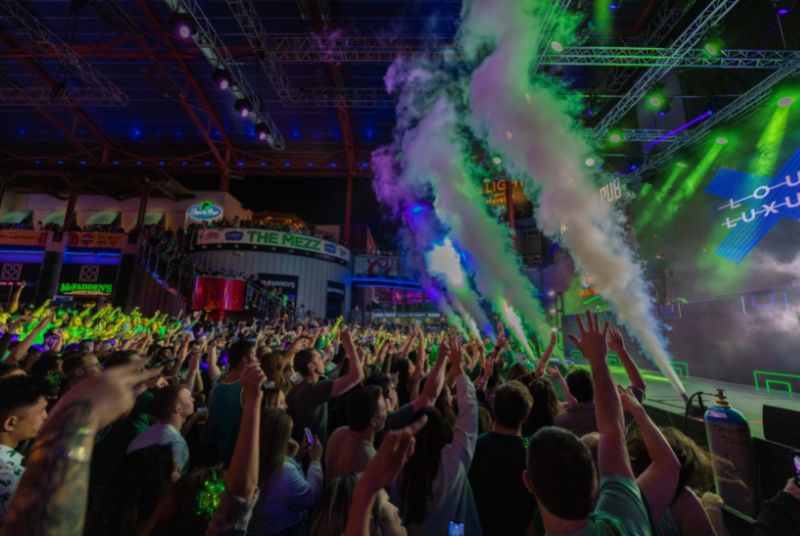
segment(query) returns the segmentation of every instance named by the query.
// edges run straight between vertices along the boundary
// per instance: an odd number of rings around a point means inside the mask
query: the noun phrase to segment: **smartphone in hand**
[[[305,426],[304,430],[306,439],[309,445],[313,445],[315,443],[315,439],[313,434],[309,428]]]
[[[465,528],[464,524],[456,521],[452,520],[449,523],[448,532],[448,536],[465,536]]]

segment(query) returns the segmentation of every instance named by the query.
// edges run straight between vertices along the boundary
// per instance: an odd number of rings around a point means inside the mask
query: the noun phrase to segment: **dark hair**
[[[523,379],[526,375],[530,373],[530,369],[525,365],[521,363],[515,363],[508,372],[507,377],[507,381],[519,380]]]
[[[293,364],[294,370],[304,377],[309,376],[308,365],[312,363],[315,357],[314,349],[309,348],[305,348],[296,353],[293,359]]]
[[[284,373],[283,354],[277,351],[271,351],[264,354],[260,357],[260,364],[263,371],[269,380],[275,382],[276,387],[284,391],[288,391],[291,386],[291,384]]]
[[[250,354],[255,346],[253,341],[246,339],[238,339],[228,350],[228,361],[231,368],[236,368],[243,360],[246,357]]]
[[[533,405],[533,400],[531,395],[525,385],[518,381],[508,381],[495,390],[494,405],[494,409],[496,422],[505,427],[511,428],[515,428],[519,426],[526,420]]]
[[[380,387],[373,385],[359,388],[354,390],[347,396],[345,412],[348,427],[354,431],[359,432],[364,431],[369,425],[373,417],[375,417],[379,409],[379,402],[383,397],[383,392]]]
[[[587,403],[592,401],[593,397],[593,386],[591,374],[587,370],[581,369],[574,369],[566,376],[566,382],[569,390],[579,403]]]
[[[40,379],[23,376],[14,376],[0,380],[0,422],[4,421],[16,413],[19,409],[35,405],[42,398],[46,397],[47,392],[46,387]]]
[[[155,393],[148,406],[148,413],[158,420],[168,419],[173,412],[178,400],[181,390],[188,389],[183,385],[170,385],[163,388],[155,390]]]
[[[428,416],[428,423],[415,435],[415,449],[398,479],[398,491],[400,511],[405,525],[424,523],[427,502],[433,499],[433,482],[439,472],[442,448],[452,440],[452,430],[439,411],[435,408],[428,408],[420,413]]]
[[[493,426],[493,417],[490,409],[485,406],[486,405],[479,404],[478,411],[478,435],[486,433],[491,431]]]
[[[107,369],[130,364],[142,359],[142,357],[140,353],[134,350],[119,350],[121,351],[116,351],[107,356],[103,361],[103,368]]]
[[[264,412],[261,418],[260,437],[261,450],[260,455],[260,492],[266,498],[271,476],[283,465],[288,453],[288,447],[293,425],[293,420],[287,413],[279,409],[269,409]]]
[[[155,445],[127,454],[91,510],[87,518],[85,534],[115,534],[125,536],[139,534],[164,493],[171,483],[171,477],[175,467],[172,450],[169,445]]]
[[[399,406],[409,403],[411,398],[411,394],[408,389],[408,384],[411,376],[410,367],[411,363],[407,358],[399,356],[393,358],[390,371],[398,376],[397,390]]]
[[[53,371],[58,369],[60,359],[57,354],[51,352],[47,352],[40,357],[31,367],[30,372],[32,376],[45,377]]]
[[[217,470],[212,468],[201,467],[187,474],[171,485],[162,496],[141,534],[143,536],[172,536],[176,534],[205,534],[209,520],[202,515],[197,515],[197,497],[198,493]]]
[[[544,378],[534,380],[528,385],[528,389],[532,396],[533,402],[533,407],[523,428],[523,433],[526,437],[531,435],[543,427],[553,425],[555,416],[560,412],[560,403],[556,392],[551,382]]]
[[[345,531],[354,489],[359,477],[359,473],[348,473],[332,479],[326,485],[312,515],[308,534],[316,536],[341,536]],[[369,536],[380,536],[379,515],[379,501],[375,501],[370,521]]]
[[[382,392],[384,397],[388,396],[391,389],[394,385],[394,380],[390,374],[386,374],[376,373],[368,377],[365,381],[365,386],[376,386],[380,388]]]
[[[550,512],[561,519],[578,520],[585,518],[592,512],[596,487],[596,476],[594,463],[590,451],[574,433],[558,427],[543,427],[531,437],[527,453],[527,469],[531,479],[537,500]]]
[[[0,379],[4,379],[11,376],[14,372],[18,371],[23,370],[18,363],[0,363]]]
[[[87,358],[92,357],[94,354],[87,352],[82,352],[78,353],[73,353],[65,356],[63,361],[62,368],[64,375],[68,378],[72,378],[78,370],[83,367]]]
[[[699,494],[711,490],[713,481],[712,459],[710,454],[682,432],[674,427],[664,427],[661,431],[681,464],[676,495],[685,487],[691,488]],[[630,426],[627,432],[627,443],[632,467],[634,472],[637,476],[643,472],[651,462],[638,427]]]

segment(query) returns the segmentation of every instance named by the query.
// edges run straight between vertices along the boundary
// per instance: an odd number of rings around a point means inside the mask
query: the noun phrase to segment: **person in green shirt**
[[[525,485],[536,499],[547,535],[572,536],[610,535],[621,536],[649,536],[653,533],[648,514],[632,471],[625,441],[622,405],[606,361],[608,324],[601,329],[596,316],[586,313],[587,327],[578,319],[580,338],[569,336],[590,363],[594,382],[594,398],[599,438],[596,473],[591,451],[572,432],[556,427],[544,427],[531,437],[527,453],[527,467],[523,474]]]

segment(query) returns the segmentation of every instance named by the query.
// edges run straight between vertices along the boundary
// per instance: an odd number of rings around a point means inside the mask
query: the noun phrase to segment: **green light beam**
[[[756,155],[749,165],[749,172],[757,176],[771,176],[774,170],[779,155],[782,142],[785,135],[789,114],[791,108],[778,106],[773,113],[771,118],[761,136],[756,147]]]
[[[726,145],[715,142],[700,162],[680,186],[677,192],[659,215],[658,219],[655,223],[656,227],[662,227],[670,221],[671,221],[680,208],[683,202],[692,196],[705,178],[708,172]]]
[[[640,231],[644,230],[654,217],[658,208],[662,206],[664,200],[677,181],[685,168],[676,165],[671,172],[658,191],[655,196],[651,197],[641,212],[641,216],[636,222],[636,228]]]

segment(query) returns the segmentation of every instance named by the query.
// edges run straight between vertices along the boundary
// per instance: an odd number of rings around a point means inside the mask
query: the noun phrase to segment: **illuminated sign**
[[[789,218],[800,222],[800,149],[798,149],[772,178],[753,175],[743,172],[722,167],[714,177],[706,190],[709,193],[727,200],[726,204],[717,208],[721,211],[729,211],[721,225],[731,230],[715,252],[719,256],[738,264],[744,260],[750,252],[781,218]]]
[[[59,286],[58,294],[65,295],[105,296],[109,296],[113,294],[113,284],[97,283],[78,283],[62,282]]]
[[[264,250],[277,252],[282,251],[333,259],[341,263],[348,263],[350,259],[350,251],[346,248],[335,243],[313,236],[269,230],[249,229],[203,229],[197,233],[197,245],[202,247],[213,246],[230,249],[247,249]]]
[[[506,200],[507,181],[503,179],[497,179],[495,180],[484,180],[482,192],[488,203],[493,206],[505,206]],[[516,203],[526,200],[525,199],[522,181],[512,181],[512,199]]]
[[[222,217],[223,212],[222,208],[209,201],[204,201],[198,205],[193,206],[188,209],[187,214],[190,219],[204,221],[208,221],[218,219]]]
[[[619,178],[617,178],[607,184],[600,189],[600,197],[606,200],[610,203],[614,204],[613,203],[622,198],[622,186]]]

